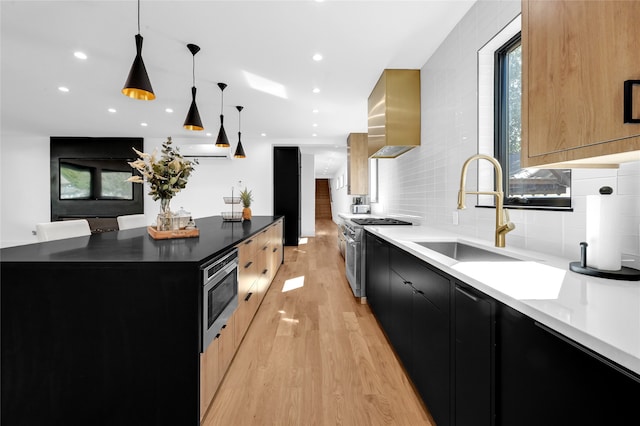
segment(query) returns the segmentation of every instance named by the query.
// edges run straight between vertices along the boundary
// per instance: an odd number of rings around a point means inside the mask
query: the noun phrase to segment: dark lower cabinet
[[[365,237],[366,241],[366,270],[365,274],[366,284],[366,299],[371,309],[382,326],[386,329],[390,324],[390,295],[389,276],[390,272],[389,261],[389,248],[388,243],[371,234],[367,233]]]
[[[450,395],[450,383],[449,318],[436,308],[434,304],[420,294],[413,296],[413,307],[412,311],[414,327],[412,329],[412,358],[411,376],[415,386],[422,397],[437,425],[450,425],[451,400]]]
[[[449,301],[450,283],[448,279],[428,268],[424,262],[396,248],[390,248],[390,260],[391,326],[385,330],[404,366],[438,426],[450,425],[450,402],[450,352]]]
[[[367,300],[414,384],[438,426],[495,426],[639,425],[640,377],[500,302],[434,268],[421,260],[373,235],[367,233],[366,274]]]
[[[640,412],[637,405],[640,400],[640,378],[630,373],[626,374],[610,361],[596,358],[600,356],[511,308],[500,304],[499,309],[497,352],[497,417],[500,425],[538,426],[543,425],[640,425]]]
[[[408,372],[412,370],[412,330],[415,325],[413,321],[412,309],[413,305],[413,292],[410,283],[405,280],[392,269],[390,275],[390,312],[392,319],[385,330],[395,350]]]
[[[492,377],[494,364],[494,357],[493,342],[494,328],[493,303],[491,299],[466,286],[456,283],[454,295],[454,333],[455,339],[454,354],[455,424],[459,426],[488,426],[494,424],[493,405],[494,393]]]

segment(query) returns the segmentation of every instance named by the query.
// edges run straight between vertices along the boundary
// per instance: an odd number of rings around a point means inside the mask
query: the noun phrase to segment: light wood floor
[[[205,426],[238,425],[435,425],[408,380],[368,306],[360,304],[352,295],[344,273],[344,261],[337,248],[335,224],[330,220],[317,220],[315,236],[297,247],[285,247],[285,259],[249,329],[217,393],[204,422]]]

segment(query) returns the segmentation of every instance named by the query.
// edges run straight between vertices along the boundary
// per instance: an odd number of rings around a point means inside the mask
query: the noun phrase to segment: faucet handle
[[[510,220],[509,214],[507,209],[503,209],[503,216],[505,224],[505,226],[507,230],[507,232],[514,230],[516,226]]]

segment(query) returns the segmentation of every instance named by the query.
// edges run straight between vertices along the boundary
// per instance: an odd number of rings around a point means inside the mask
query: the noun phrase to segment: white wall
[[[472,196],[467,201],[468,209],[459,212],[459,226],[452,225],[452,215],[456,208],[461,166],[465,159],[478,152],[478,78],[477,51],[507,24],[520,13],[520,1],[480,1],[474,5],[421,70],[422,127],[421,146],[396,159],[380,161],[380,203],[374,206],[374,212],[380,214],[401,214],[421,216],[424,224],[450,230],[492,242],[495,222],[495,209],[474,208]],[[621,199],[621,232],[623,253],[640,256],[640,162],[622,164],[619,170],[594,170],[576,169],[573,173],[573,212],[510,210],[512,220],[516,225],[516,230],[507,235],[507,245],[545,252],[575,260],[579,258],[579,242],[586,239],[586,195],[595,193],[604,184],[614,187]],[[474,169],[470,168],[467,185],[469,189],[476,188]]]
[[[311,237],[315,236],[315,225],[316,199],[315,186],[314,155],[308,154],[302,154],[301,157],[302,166],[301,177],[301,237]]]
[[[0,144],[0,239],[2,247],[29,243],[38,241],[32,233],[35,229],[35,223],[50,221],[50,206],[49,137],[27,136],[16,136],[8,137],[3,135]]]
[[[335,223],[341,223],[342,221],[338,216],[339,213],[349,213],[352,200],[352,197],[348,193],[348,186],[346,182],[347,174],[347,161],[345,156],[344,162],[333,177],[329,180],[331,199],[332,218]],[[345,181],[343,186],[338,188],[337,186],[340,176]]]
[[[5,247],[36,242],[36,238],[32,233],[37,222],[50,222],[50,199],[49,136],[11,136],[3,135],[0,147],[0,246]],[[254,215],[273,215],[273,173],[272,148],[271,144],[245,142],[246,159],[223,159],[201,158],[185,189],[171,200],[172,209],[177,210],[182,206],[196,218],[220,214],[224,211],[230,211],[231,206],[224,204],[223,196],[231,196],[232,186],[238,194],[238,181],[242,181],[242,186],[252,190],[253,196],[252,211]],[[154,202],[149,196],[145,195],[145,215],[148,222],[152,223],[159,209],[159,202]],[[164,139],[156,139],[146,138],[144,142],[144,152],[152,152],[156,147],[160,148]],[[173,138],[175,145],[180,146],[181,140]],[[233,207],[240,209],[241,205]]]

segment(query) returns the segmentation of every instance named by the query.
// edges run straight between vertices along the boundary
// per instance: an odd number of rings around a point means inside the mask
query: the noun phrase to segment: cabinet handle
[[[404,280],[403,283],[405,285],[413,286],[412,282]]]
[[[640,123],[640,118],[633,118],[633,85],[640,85],[640,80],[628,80],[624,82],[624,123]]]
[[[223,325],[222,325],[221,329],[225,329],[227,325],[225,324]]]
[[[618,365],[597,353],[587,348],[554,330],[545,325],[534,320],[534,325],[559,339],[564,342],[587,354],[617,371],[623,374],[638,383],[640,383],[640,377],[639,377],[628,371],[623,367]]]
[[[277,250],[277,248],[273,248],[272,252],[275,253]]]
[[[220,337],[220,333],[217,333],[215,337],[213,338],[216,339]]]
[[[253,293],[251,292],[249,292],[245,298],[244,300],[245,302],[249,301],[249,300],[251,297]]]
[[[246,241],[245,242],[244,244],[246,245],[252,243],[253,241],[254,240],[250,239]]]
[[[264,275],[268,272],[268,269],[264,269],[262,272],[263,276]]]
[[[245,269],[250,267],[251,266],[253,262],[251,261],[249,261],[244,267]]]
[[[262,250],[264,251],[265,250],[269,247],[265,246],[264,246]]]
[[[479,298],[469,293],[460,287],[456,286],[455,289],[458,292],[473,300],[474,302],[478,302],[479,300]]]

